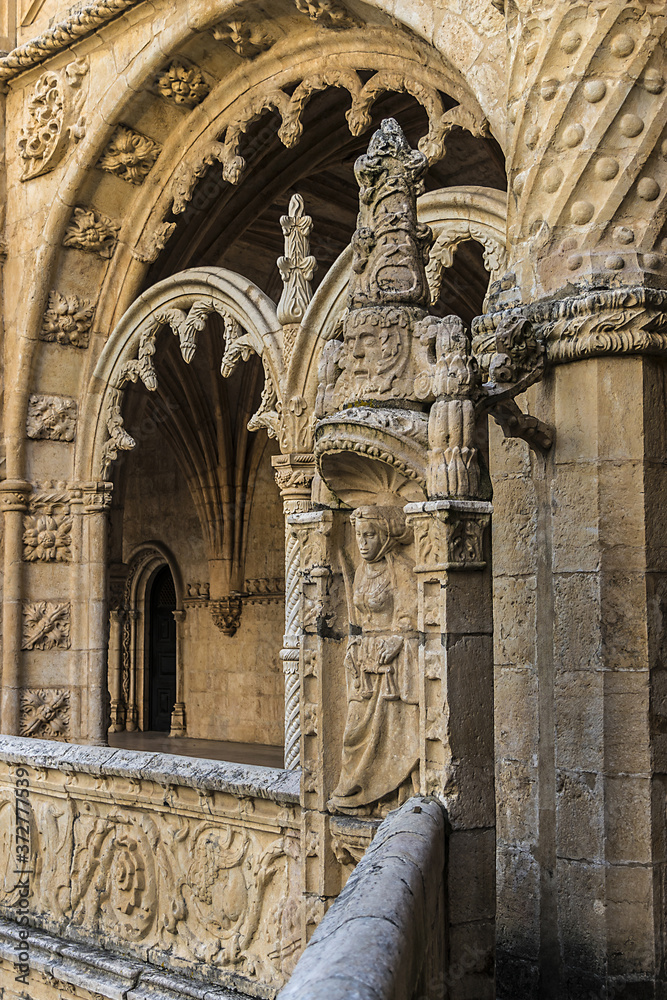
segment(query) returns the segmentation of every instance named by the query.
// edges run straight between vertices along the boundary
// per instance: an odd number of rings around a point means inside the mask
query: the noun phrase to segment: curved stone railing
[[[311,938],[288,983],[279,994],[278,1000],[406,1000],[429,994],[429,984],[445,977],[444,906],[444,878],[446,823],[444,809],[435,799],[414,797],[386,818],[379,828],[374,841],[351,875],[345,887]]]

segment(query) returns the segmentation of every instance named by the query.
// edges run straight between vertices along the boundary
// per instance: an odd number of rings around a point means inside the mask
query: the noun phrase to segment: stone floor
[[[283,768],[283,748],[267,745],[186,738],[171,738],[167,733],[147,731],[143,732],[130,732],[110,733],[108,738],[109,746],[126,749],[167,753],[183,756],[209,759],[279,768]]]

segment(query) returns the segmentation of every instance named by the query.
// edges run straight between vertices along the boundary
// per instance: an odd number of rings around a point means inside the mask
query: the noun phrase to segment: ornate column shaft
[[[94,745],[106,745],[108,728],[107,717],[108,604],[108,570],[107,553],[108,549],[109,515],[113,485],[107,482],[83,484],[84,542],[84,561],[87,569],[88,631],[86,680],[87,684],[87,718],[86,734],[88,742]]]
[[[275,472],[276,481],[281,491],[286,522],[285,543],[285,631],[280,656],[282,661],[285,681],[285,769],[297,769],[300,765],[300,742],[301,732],[299,716],[300,685],[299,680],[299,609],[300,593],[299,588],[300,558],[298,537],[291,529],[288,520],[291,515],[312,510],[311,495],[312,482],[315,472],[314,455],[308,454],[292,453],[273,457],[272,462]]]
[[[21,480],[5,480],[0,485],[0,499],[4,516],[4,570],[3,617],[2,732],[11,735],[18,735],[20,726],[20,678],[22,623],[22,592],[23,520],[31,485]]]
[[[111,723],[109,731],[113,733],[122,731],[124,727],[124,714],[122,710],[122,694],[121,690],[122,668],[122,635],[124,616],[124,611],[117,609],[112,609],[110,613],[109,645],[108,656],[108,671],[111,702]]]
[[[185,714],[184,693],[183,635],[183,627],[186,617],[186,610],[177,610],[171,613],[176,623],[176,701],[171,715],[170,736],[175,737],[183,737],[187,735]]]
[[[407,522],[414,528],[418,593],[418,627],[422,639],[419,649],[420,715],[420,789],[422,794],[435,795],[445,804],[451,826],[445,895],[448,902],[449,933],[453,954],[463,955],[464,947],[477,957],[459,978],[450,980],[448,997],[495,997],[493,978],[478,974],[493,967],[495,904],[495,819],[493,697],[493,621],[491,576],[487,564],[491,504],[483,501],[442,500],[406,505]]]
[[[130,625],[129,658],[129,687],[126,726],[126,731],[136,731],[138,727],[138,712],[137,703],[136,680],[137,667],[136,660],[136,644],[137,622],[141,614],[135,609],[131,609],[127,615]]]

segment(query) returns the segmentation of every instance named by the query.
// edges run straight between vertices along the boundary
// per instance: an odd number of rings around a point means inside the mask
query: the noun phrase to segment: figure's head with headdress
[[[350,516],[350,520],[354,527],[359,551],[364,561],[372,563],[377,562],[398,547],[410,543],[413,534],[406,525],[405,515],[402,508],[397,506],[368,505],[357,508]]]

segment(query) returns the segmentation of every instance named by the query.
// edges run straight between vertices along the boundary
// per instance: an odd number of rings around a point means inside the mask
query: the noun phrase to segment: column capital
[[[415,573],[441,573],[460,570],[483,570],[486,566],[484,535],[490,523],[493,506],[489,501],[441,500],[408,504],[404,509],[407,516],[407,524],[414,528],[416,557]]]
[[[23,480],[4,480],[0,482],[0,509],[7,511],[23,511],[27,510],[29,498],[32,488],[31,484]]]
[[[75,482],[67,484],[72,496],[72,503],[83,505],[83,513],[90,514],[103,513],[111,507],[113,490],[113,483],[105,481]]]
[[[303,453],[294,452],[271,457],[276,481],[286,508],[286,513],[292,514],[310,508],[312,483],[316,473],[315,456],[311,453]]]

